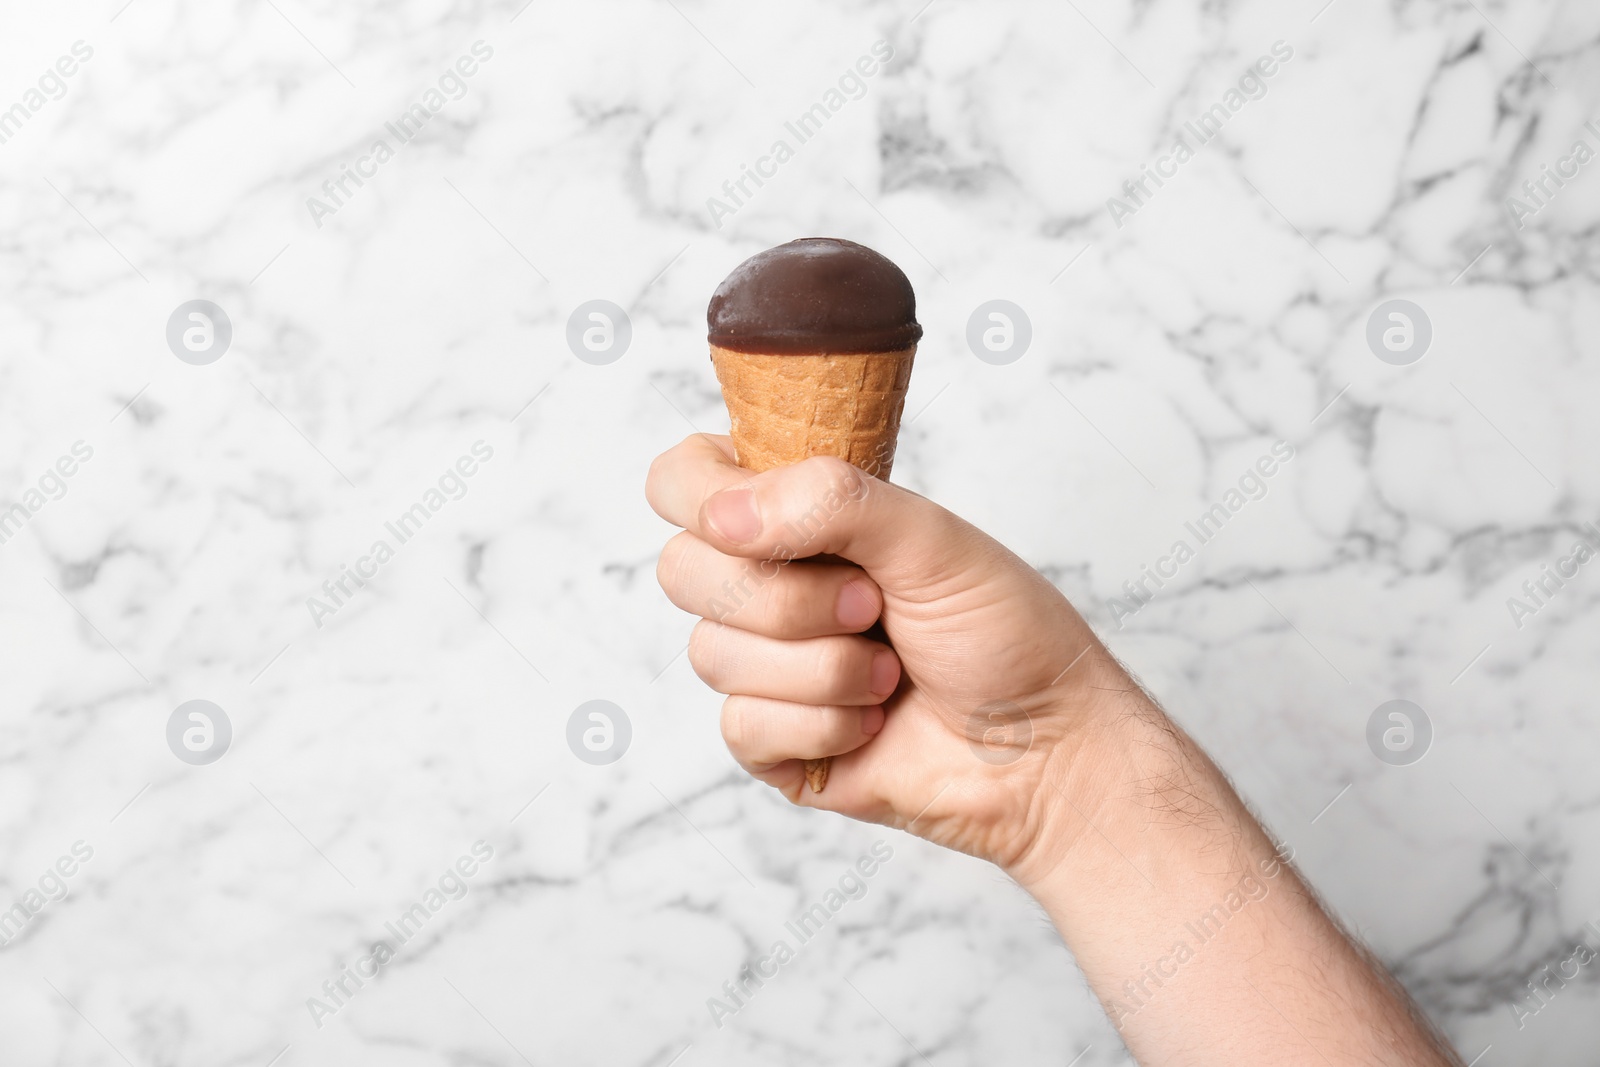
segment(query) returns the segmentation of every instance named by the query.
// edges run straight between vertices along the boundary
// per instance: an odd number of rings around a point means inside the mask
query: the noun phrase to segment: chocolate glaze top
[[[803,238],[760,252],[737,267],[718,287],[708,307],[709,342],[715,346],[734,351],[763,354],[858,353],[899,351],[914,345],[923,333],[916,319],[914,290],[904,273],[891,260],[860,244],[836,238]]]

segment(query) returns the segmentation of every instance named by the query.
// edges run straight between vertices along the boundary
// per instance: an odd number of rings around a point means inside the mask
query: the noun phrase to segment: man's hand
[[[756,475],[736,467],[728,438],[697,435],[657,458],[646,489],[656,513],[683,529],[661,553],[657,577],[674,604],[705,619],[693,631],[688,656],[698,675],[726,698],[722,720],[725,741],[742,767],[793,801],[899,827],[1014,870],[1027,861],[1061,802],[1053,793],[1073,779],[1095,716],[1090,680],[1113,668],[1090,630],[1058,590],[1003,546],[931,501],[827,457]],[[835,756],[825,791],[806,790],[801,760]],[[890,644],[863,634],[878,623]],[[800,559],[823,553],[830,562]]]

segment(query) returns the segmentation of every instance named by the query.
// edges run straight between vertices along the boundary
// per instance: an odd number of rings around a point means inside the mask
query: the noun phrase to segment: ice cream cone
[[[731,351],[712,345],[711,354],[731,421],[731,433],[739,466],[760,472],[818,455],[833,455],[885,480],[890,474],[916,347],[882,353],[771,355]]]
[[[869,474],[887,480],[891,469],[916,346],[885,353],[777,355],[731,351],[712,345],[711,354],[730,419],[737,463],[757,473],[822,454],[844,459]],[[805,760],[805,775],[812,792],[821,793],[827,781],[832,758]]]
[[[757,473],[820,455],[836,456],[881,479],[889,478],[916,347],[923,331],[915,316],[915,296],[908,278],[890,260],[862,245],[834,238],[805,238],[767,250],[745,261],[720,284],[709,305],[707,318],[712,359],[730,417],[736,462]],[[828,778],[830,759],[805,760],[805,775],[813,792],[822,792]]]

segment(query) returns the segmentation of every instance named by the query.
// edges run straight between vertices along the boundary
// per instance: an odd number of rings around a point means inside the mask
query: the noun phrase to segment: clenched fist
[[[675,605],[702,618],[690,638],[689,660],[704,682],[725,695],[721,726],[729,749],[744,769],[796,802],[895,826],[1015,870],[1040,838],[1048,812],[1061,806],[1056,791],[1077,772],[1078,737],[1092,728],[1097,705],[1090,679],[1120,672],[1068,601],[1036,571],[970,524],[915,493],[866,475],[843,461],[821,457],[756,475],[737,467],[728,438],[696,434],[655,460],[646,490],[655,512],[684,531],[668,541],[657,566],[660,583]],[[826,790],[815,794],[804,788],[803,760],[835,756]]]

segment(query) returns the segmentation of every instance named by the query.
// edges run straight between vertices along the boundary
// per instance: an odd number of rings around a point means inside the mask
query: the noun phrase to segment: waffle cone
[[[817,455],[832,455],[846,460],[863,470],[887,481],[891,468],[916,346],[894,352],[857,354],[773,355],[736,352],[712,345],[711,355],[731,419],[731,434],[738,464],[757,473]]]
[[[818,455],[834,455],[885,481],[890,474],[916,346],[892,352],[839,354],[779,355],[736,352],[711,345],[711,355],[731,421],[731,435],[738,465],[758,473]],[[830,759],[805,760],[805,775],[813,793],[821,793],[827,781]]]

